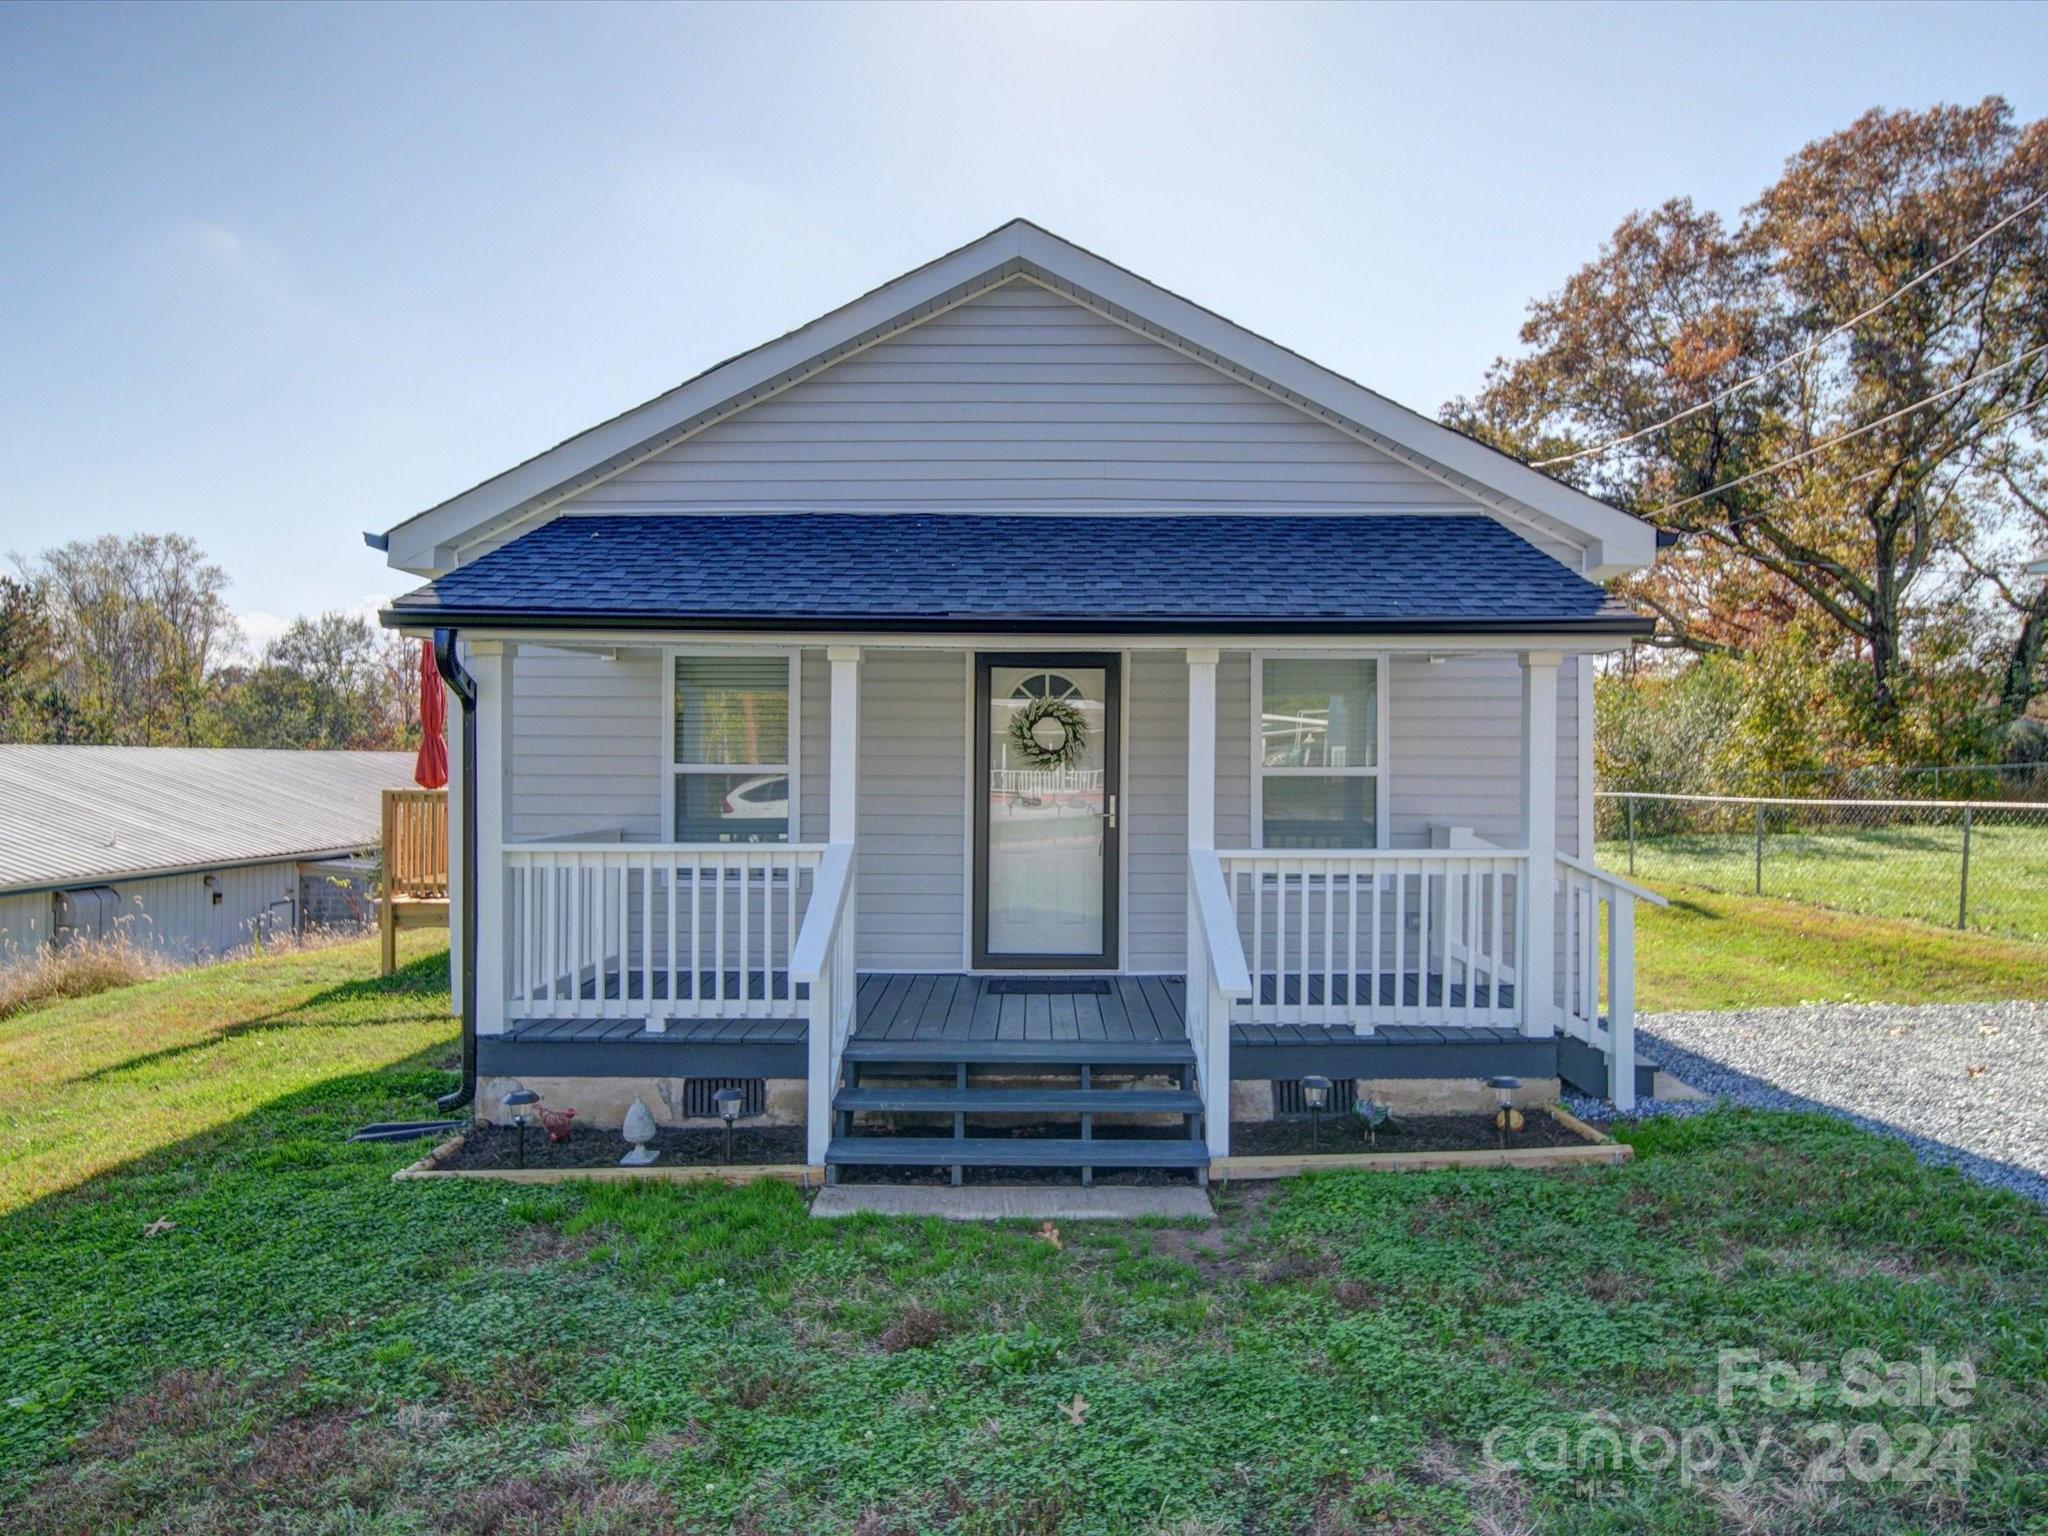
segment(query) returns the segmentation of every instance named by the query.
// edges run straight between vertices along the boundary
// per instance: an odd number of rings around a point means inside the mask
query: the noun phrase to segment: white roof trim
[[[1586,574],[1598,579],[1649,566],[1655,555],[1653,527],[1363,387],[1023,220],[1017,220],[773,341],[738,356],[392,528],[386,536],[392,566],[427,575],[453,566],[460,547],[545,513],[563,500],[721,419],[813,375],[845,357],[1021,275],[1355,434],[1510,519],[1545,526],[1587,545]]]

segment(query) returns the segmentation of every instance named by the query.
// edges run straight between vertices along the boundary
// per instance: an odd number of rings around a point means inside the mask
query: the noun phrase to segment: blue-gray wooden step
[[[1038,1041],[939,1039],[867,1039],[856,1036],[843,1049],[843,1059],[850,1062],[1003,1064],[1121,1066],[1193,1064],[1196,1058],[1192,1046],[1185,1040],[1124,1041],[1090,1040]]]
[[[1205,1143],[1187,1138],[1161,1138],[911,1137],[840,1137],[830,1141],[824,1158],[830,1166],[916,1166],[1154,1168],[1205,1168],[1210,1158]]]
[[[1192,1090],[1116,1088],[987,1089],[983,1088],[900,1088],[870,1084],[840,1090],[834,1101],[837,1110],[857,1112],[957,1112],[1077,1114],[1195,1114],[1202,1110],[1200,1095]]]

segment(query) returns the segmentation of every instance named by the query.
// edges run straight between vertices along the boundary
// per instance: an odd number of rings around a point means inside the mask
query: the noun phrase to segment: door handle
[[[1110,794],[1107,798],[1106,824],[1108,829],[1115,829],[1117,825],[1117,798],[1116,794]]]

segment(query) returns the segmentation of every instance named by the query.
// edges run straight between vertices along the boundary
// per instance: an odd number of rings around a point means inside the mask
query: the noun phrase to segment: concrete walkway
[[[1205,1190],[1190,1186],[1106,1187],[993,1185],[965,1186],[843,1185],[825,1187],[813,1200],[811,1214],[822,1219],[865,1213],[968,1221],[1011,1220],[1049,1221],[1163,1219],[1214,1221],[1214,1212]]]

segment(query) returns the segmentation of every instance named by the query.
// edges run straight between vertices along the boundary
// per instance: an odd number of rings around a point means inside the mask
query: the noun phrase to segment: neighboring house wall
[[[0,896],[0,969],[4,969],[48,941],[53,919],[53,902],[49,892],[31,893]]]
[[[95,939],[116,934],[180,964],[211,960],[247,946],[255,939],[290,935],[297,930],[301,867],[295,860],[209,872],[216,887],[207,887],[208,872],[105,883],[116,895],[107,903],[77,899],[68,904],[75,928],[65,924],[65,904],[46,892],[27,897],[0,897],[0,964],[8,954],[26,952],[31,916],[42,914],[43,943],[61,931]]]
[[[1490,514],[1458,490],[1298,409],[1032,282],[1006,284],[853,355],[567,500],[564,511],[615,512],[672,509],[1105,510],[1247,511],[1312,508]],[[1578,570],[1580,550],[1519,525],[1515,530]]]
[[[608,830],[639,841],[661,837],[664,706],[661,691],[662,656],[654,650],[620,650],[614,655],[520,646],[514,657],[509,834],[511,840],[559,839]]]

